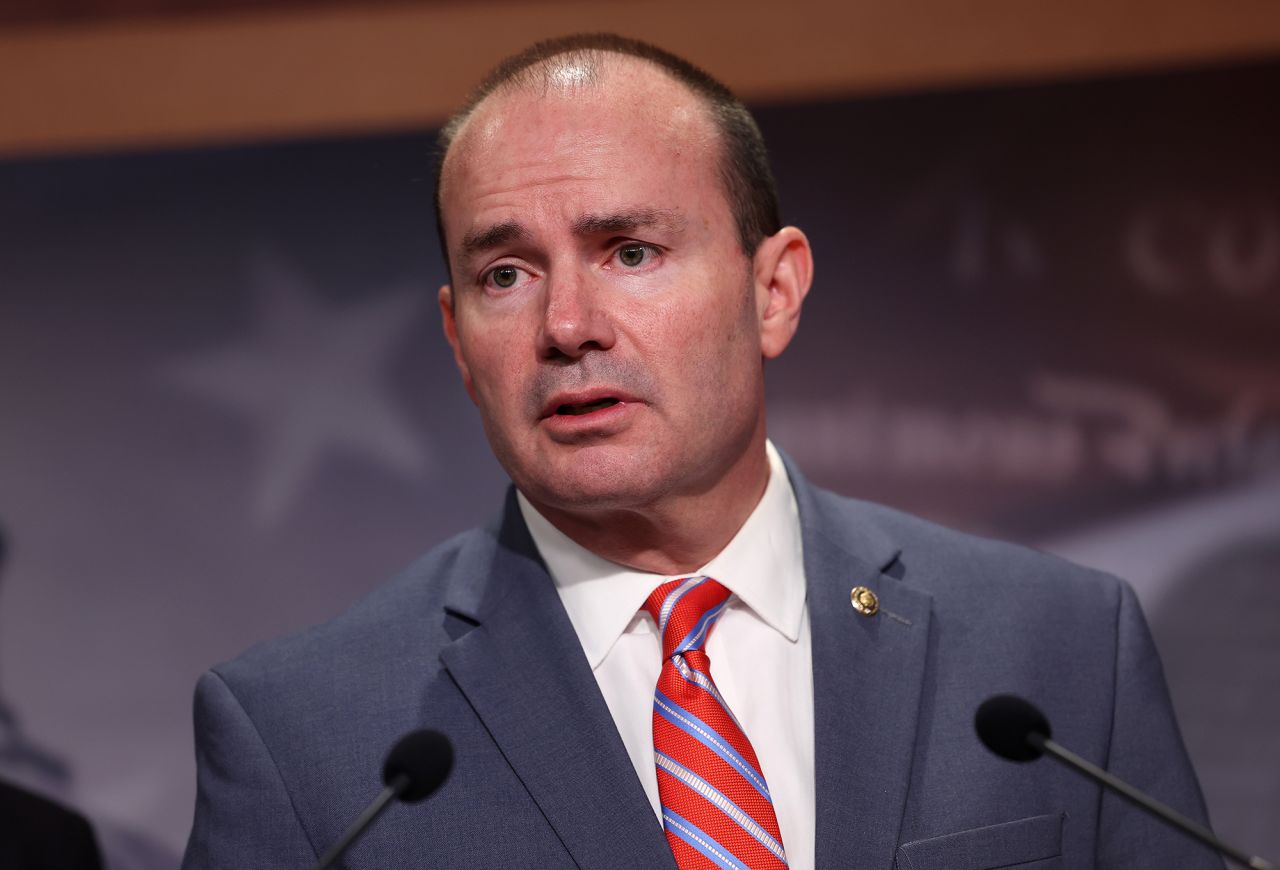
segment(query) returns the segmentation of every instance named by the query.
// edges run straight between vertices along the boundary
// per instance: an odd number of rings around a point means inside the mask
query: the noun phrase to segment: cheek
[[[725,403],[738,404],[747,396],[754,395],[761,365],[760,345],[753,306],[744,288],[731,294],[708,294],[700,305],[668,303],[648,311],[641,327],[645,345],[665,373],[661,380],[683,394],[683,399],[700,407],[722,407]]]
[[[615,312],[618,318],[627,323],[628,331],[649,346],[666,345],[681,353],[709,345],[721,348],[738,343],[754,332],[756,314],[745,280],[728,285],[727,276],[715,270],[698,269],[679,275],[657,293],[625,300],[626,308]]]
[[[515,336],[482,323],[473,323],[476,328],[465,336],[462,342],[463,357],[468,368],[473,388],[482,403],[497,407],[509,404],[504,397],[523,387],[519,361],[521,356]]]
[[[663,313],[672,330],[678,333],[683,346],[694,344],[724,361],[726,365],[742,366],[744,355],[759,355],[758,322],[754,306],[746,288],[741,285],[706,293],[696,306],[687,306]]]

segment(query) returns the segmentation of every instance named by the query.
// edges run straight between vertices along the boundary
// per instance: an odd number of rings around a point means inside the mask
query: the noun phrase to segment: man
[[[1117,581],[1009,546],[980,541],[812,488],[765,440],[763,362],[782,353],[794,335],[813,269],[805,234],[780,224],[763,145],[751,118],[724,88],[681,60],[619,37],[583,36],[542,44],[500,66],[443,134],[436,204],[452,282],[439,291],[445,332],[494,451],[515,485],[497,522],[448,542],[346,615],[313,630],[259,648],[203,677],[196,698],[199,794],[186,867],[304,866],[330,845],[376,793],[381,756],[400,733],[426,725],[451,736],[458,760],[449,782],[425,805],[395,808],[349,853],[348,866],[811,867],[1221,867],[1220,861],[1047,763],[1023,769],[992,757],[972,734],[973,709],[994,692],[1024,693],[1046,707],[1063,741],[1189,813],[1204,815],[1197,787],[1173,723],[1157,660],[1131,592]]]

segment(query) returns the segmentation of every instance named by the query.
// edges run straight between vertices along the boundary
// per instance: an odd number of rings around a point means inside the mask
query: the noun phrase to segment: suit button
[[[878,612],[879,606],[878,598],[872,590],[863,586],[856,586],[851,590],[850,597],[853,608],[859,613],[865,616],[873,616]]]

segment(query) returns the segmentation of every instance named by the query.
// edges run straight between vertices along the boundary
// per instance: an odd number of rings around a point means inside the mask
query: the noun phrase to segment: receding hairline
[[[482,85],[481,92],[448,122],[439,135],[440,181],[454,145],[487,103],[520,93],[547,96],[559,93],[569,96],[575,92],[601,88],[615,75],[633,69],[650,69],[691,98],[702,110],[703,118],[717,145],[723,146],[721,130],[714,117],[715,106],[710,97],[702,93],[653,60],[614,49],[599,47],[569,49],[539,60],[518,70],[487,89]],[[564,75],[570,67],[574,68],[573,75]]]
[[[444,225],[441,192],[445,166],[456,139],[491,96],[521,88],[584,88],[599,84],[610,69],[645,69],[628,61],[643,61],[673,82],[703,110],[696,115],[711,126],[708,142],[716,152],[717,174],[730,207],[742,251],[750,258],[763,240],[781,227],[776,186],[761,132],[750,112],[725,84],[691,62],[654,45],[612,33],[580,33],[535,43],[496,66],[440,131],[437,140],[435,167],[436,228],[447,269],[452,269]],[[575,75],[566,78],[562,73],[571,66]]]
[[[438,219],[443,249],[443,192],[448,166],[456,144],[463,138],[471,121],[477,118],[493,101],[528,95],[537,98],[573,97],[575,93],[590,90],[599,91],[629,72],[648,70],[656,71],[662,79],[673,85],[699,108],[698,119],[707,137],[708,154],[713,166],[723,165],[726,148],[723,134],[714,116],[715,107],[710,99],[654,61],[623,52],[601,48],[567,50],[534,63],[498,84],[455,116],[441,133],[440,140],[443,151],[439,159],[436,198]],[[513,223],[509,226],[494,227],[476,237],[463,240],[464,255],[475,248],[488,247],[493,241],[490,231],[504,238],[523,236],[525,229]],[[582,74],[571,79],[557,78],[557,73],[572,65]]]

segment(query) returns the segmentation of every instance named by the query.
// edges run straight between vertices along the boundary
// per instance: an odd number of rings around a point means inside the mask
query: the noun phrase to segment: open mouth
[[[561,415],[577,416],[587,414],[618,404],[620,400],[610,397],[606,397],[595,401],[578,404],[562,404],[557,407],[555,413]]]

